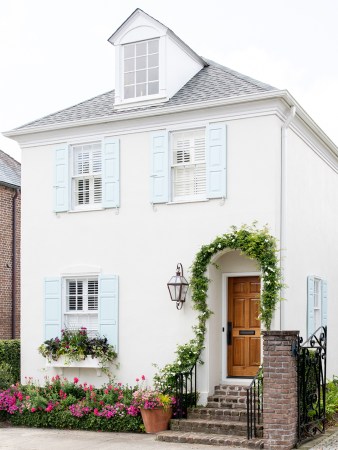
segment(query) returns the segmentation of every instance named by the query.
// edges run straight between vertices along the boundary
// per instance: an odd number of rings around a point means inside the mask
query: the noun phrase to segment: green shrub
[[[334,417],[334,416],[338,411],[338,378],[334,376],[332,380],[327,382],[326,401],[326,417],[329,422],[333,421]]]
[[[20,381],[20,340],[0,340],[0,364],[4,363],[8,364],[11,368],[11,372],[15,382]]]
[[[13,384],[17,381],[14,376],[13,373],[12,367],[7,363],[6,362],[2,362],[1,364],[0,362],[0,390],[5,390],[7,389]]]

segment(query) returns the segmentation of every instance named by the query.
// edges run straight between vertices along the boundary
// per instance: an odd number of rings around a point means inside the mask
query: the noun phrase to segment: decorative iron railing
[[[312,438],[318,433],[322,433],[325,431],[326,415],[326,366],[327,344],[327,326],[318,328],[310,338],[303,343],[303,339],[299,336],[298,347],[294,350],[297,356],[298,376],[298,443]]]
[[[261,367],[256,375],[247,389],[247,440],[258,437],[261,437],[262,433],[263,409],[263,368]]]
[[[175,379],[175,390],[176,404],[175,404],[173,416],[178,419],[183,419],[187,418],[187,411],[189,407],[197,406],[197,384],[196,371],[197,361],[191,368],[190,370],[176,374]]]

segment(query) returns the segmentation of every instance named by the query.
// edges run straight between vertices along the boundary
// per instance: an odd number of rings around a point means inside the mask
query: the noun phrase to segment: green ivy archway
[[[178,346],[176,352],[177,356],[174,362],[165,366],[155,377],[155,381],[161,378],[168,380],[177,373],[188,370],[199,360],[204,346],[207,321],[212,313],[207,304],[207,297],[209,280],[206,274],[208,266],[212,261],[213,256],[225,249],[239,250],[248,257],[257,261],[260,267],[263,285],[260,304],[260,318],[266,329],[270,330],[273,314],[280,299],[280,290],[283,286],[281,276],[276,238],[270,235],[268,228],[257,229],[255,224],[249,226],[245,225],[239,228],[232,226],[230,232],[217,237],[208,245],[203,245],[197,254],[191,268],[191,278],[190,283],[193,308],[198,312],[197,323],[193,328],[195,337],[185,344]]]

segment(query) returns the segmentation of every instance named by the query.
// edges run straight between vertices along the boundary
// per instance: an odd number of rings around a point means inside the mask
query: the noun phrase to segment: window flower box
[[[89,356],[82,360],[76,361],[69,361],[66,356],[61,356],[56,360],[46,360],[46,367],[59,368],[62,376],[64,372],[64,368],[69,368],[90,369],[96,369],[97,376],[101,376],[103,367],[98,358],[93,358]],[[107,365],[104,367],[108,367]]]
[[[107,338],[98,336],[90,338],[85,327],[78,330],[61,330],[61,339],[57,337],[45,341],[38,349],[40,354],[46,358],[46,367],[60,368],[62,376],[65,368],[77,368],[96,369],[98,377],[103,372],[110,376],[110,366],[117,357],[114,347],[108,343]]]

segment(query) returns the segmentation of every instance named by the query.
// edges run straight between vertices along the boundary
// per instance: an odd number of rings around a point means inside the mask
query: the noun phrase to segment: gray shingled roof
[[[11,185],[11,186],[20,187],[21,185],[21,164],[7,154],[0,150],[0,184]]]
[[[164,107],[177,106],[188,104],[193,104],[209,100],[214,100],[251,94],[255,94],[275,90],[276,88],[239,73],[233,70],[208,60],[204,60],[210,65],[203,68],[191,79],[168,101],[162,104],[158,105],[142,107],[133,109],[133,111],[148,110],[159,110]],[[115,92],[112,90],[83,102],[26,124],[15,129],[18,130],[28,130],[32,128],[57,125],[65,123],[115,116],[126,110],[114,110],[114,104]]]

